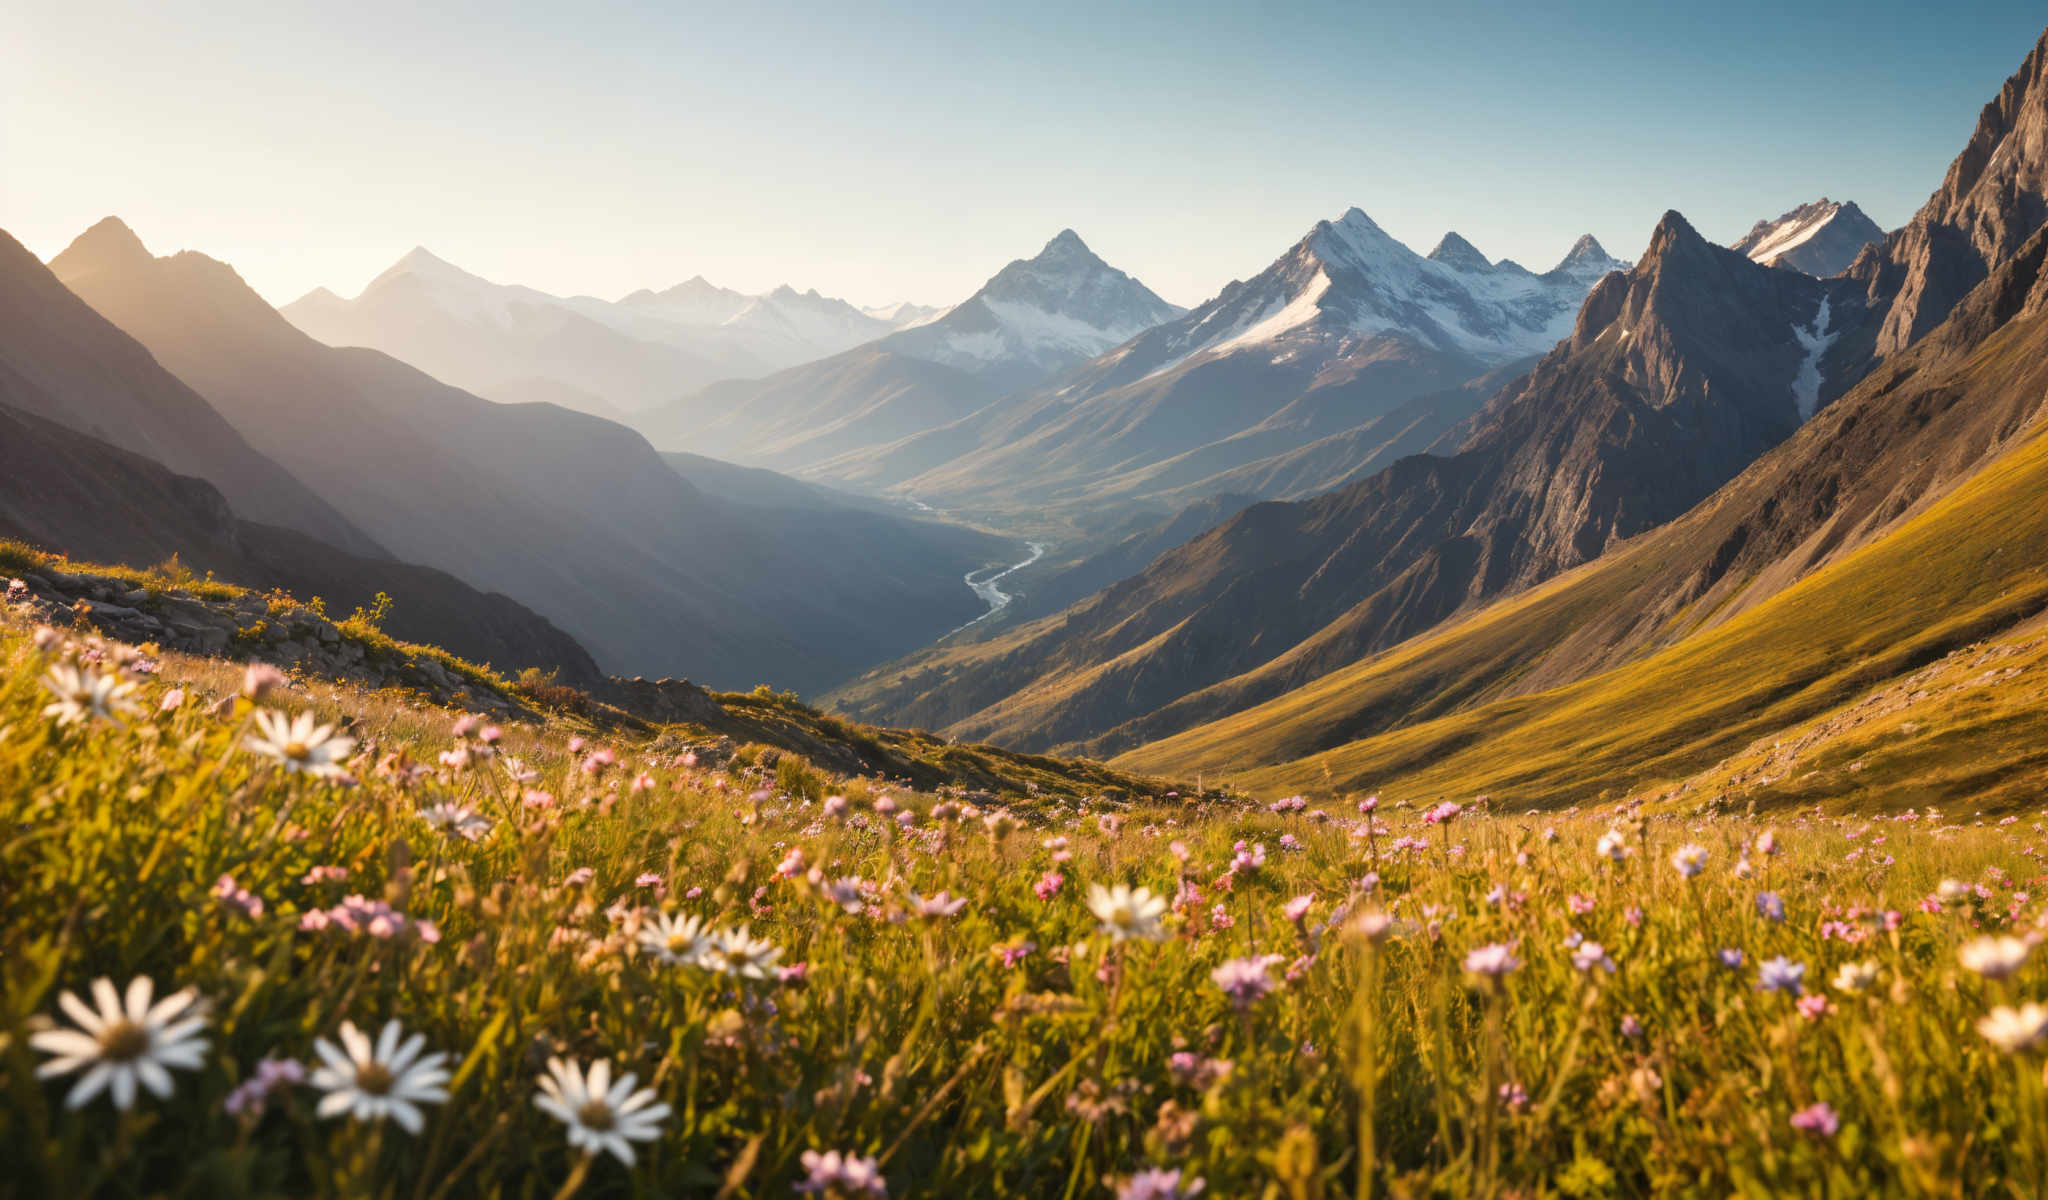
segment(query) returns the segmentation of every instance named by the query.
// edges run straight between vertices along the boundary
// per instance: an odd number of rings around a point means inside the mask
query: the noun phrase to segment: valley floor
[[[2048,1186],[2047,975],[2033,948],[2048,920],[2036,813],[1987,820],[1918,809],[1876,819],[1799,808],[1765,822],[1631,805],[1523,814],[1351,794],[1198,803],[1014,794],[1001,801],[830,776],[795,756],[747,748],[716,765],[676,733],[607,737],[557,719],[499,730],[385,693],[252,678],[219,662],[151,656],[75,634],[0,631],[0,1068],[0,1195],[1093,1197],[1475,1195],[2039,1195]]]

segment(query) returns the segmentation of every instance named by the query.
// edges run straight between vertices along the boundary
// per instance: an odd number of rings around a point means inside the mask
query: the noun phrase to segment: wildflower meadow
[[[1813,1196],[2048,1194],[2048,967],[2034,957],[2047,917],[2040,813],[1782,811],[1735,816],[1612,802],[1530,813],[1501,798],[1335,795],[1186,802],[1165,782],[1151,797],[1070,802],[1017,794],[988,798],[703,761],[676,732],[627,739],[563,720],[500,727],[427,706],[43,631],[8,631],[0,655],[0,1196],[966,1197]]]

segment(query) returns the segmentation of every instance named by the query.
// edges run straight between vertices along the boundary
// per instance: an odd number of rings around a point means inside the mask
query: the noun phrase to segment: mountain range
[[[446,385],[375,350],[329,348],[294,328],[221,263],[191,251],[156,259],[122,223],[109,219],[80,237],[50,264],[61,283],[135,340],[249,442],[392,556],[437,567],[528,605],[575,635],[607,670],[692,675],[725,687],[765,682],[814,690],[890,654],[904,652],[976,615],[980,605],[959,582],[962,574],[1008,556],[1007,542],[984,534],[847,507],[795,510],[733,503],[697,490],[635,432],[600,418],[543,403],[497,404]]]
[[[297,327],[327,345],[376,348],[477,395],[507,403],[543,401],[614,418],[663,402],[715,380],[761,374],[832,354],[930,319],[938,310],[903,303],[866,311],[840,300],[783,286],[758,296],[720,288],[699,276],[662,292],[639,290],[614,303],[589,296],[558,297],[524,286],[495,284],[416,247],[349,300],[321,287],[279,310]]]
[[[1828,279],[1708,244],[1676,212],[1665,215],[1640,263],[1592,288],[1567,339],[1487,402],[1455,454],[1404,458],[1374,478],[1300,504],[1257,504],[1162,557],[1141,573],[1039,622],[879,668],[839,695],[849,709],[1024,745],[1127,754],[1122,763],[1237,772],[1259,786],[1364,786],[1398,776],[1454,789],[1495,786],[1552,803],[1598,772],[1652,781],[1681,762],[1697,767],[1782,720],[1823,711],[1886,675],[2038,614],[2044,600],[2036,523],[2042,350],[2048,346],[2048,234],[2048,38],[1989,106],[1940,187],[1907,226],[1861,248],[1847,270]]]
[[[1212,300],[1028,391],[1011,395],[956,422],[871,454],[818,464],[813,473],[870,487],[890,487],[952,511],[1070,511],[1087,516],[1136,506],[1169,512],[1204,496],[1233,492],[1289,495],[1367,475],[1399,456],[1426,448],[1471,412],[1460,386],[1494,368],[1534,358],[1564,336],[1589,287],[1620,265],[1588,235],[1553,269],[1538,275],[1510,261],[1490,262],[1463,238],[1449,234],[1429,256],[1415,254],[1354,207],[1336,221],[1321,222],[1257,277],[1228,285]]]
[[[1127,274],[1100,260],[1072,230],[1063,230],[1033,257],[1010,262],[965,301],[941,315],[848,352],[760,379],[725,382],[646,413],[635,422],[655,444],[783,469],[809,469],[824,461],[886,445],[948,424],[1010,392],[1094,357],[1180,312]],[[831,480],[834,471],[804,471]]]
[[[439,646],[509,671],[537,667],[574,686],[599,686],[604,675],[581,645],[559,628],[506,596],[481,592],[441,570],[400,562],[277,463],[254,449],[195,391],[163,369],[147,349],[97,315],[19,243],[0,232],[0,401],[0,535],[84,559],[148,566],[174,560],[188,570],[328,601],[338,616],[372,605],[380,591],[394,600],[385,629],[399,639]],[[261,514],[263,523],[237,513]]]

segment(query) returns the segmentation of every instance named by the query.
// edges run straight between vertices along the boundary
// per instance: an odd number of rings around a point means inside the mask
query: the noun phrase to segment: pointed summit
[[[1130,275],[1103,262],[1071,228],[1059,231],[1035,257],[1011,261],[965,301],[930,322],[903,329],[874,344],[880,349],[953,367],[1008,387],[1023,387],[1099,354],[1180,313]]]
[[[402,270],[423,274],[442,274],[467,275],[464,271],[432,252],[422,245],[416,245],[395,264],[393,270]]]
[[[1644,265],[1653,264],[1675,253],[1680,253],[1708,245],[1692,225],[1677,210],[1667,210],[1654,229],[1642,261]]]
[[[1455,231],[1446,233],[1437,245],[1426,257],[1454,269],[1470,273],[1491,271],[1493,264],[1478,249]]]
[[[1616,262],[1591,233],[1579,237],[1560,264],[1560,268],[1583,264],[1604,264]]]
[[[416,245],[392,265],[370,282],[364,289],[365,294],[399,280],[410,278],[429,283],[492,286],[486,281],[441,258],[422,246]]]
[[[62,274],[125,269],[152,261],[153,257],[138,236],[118,217],[108,216],[81,233],[63,252],[51,261],[52,269]]]
[[[1064,228],[1046,243],[1038,257],[1042,259],[1052,256],[1071,255],[1085,255],[1093,258],[1092,252],[1078,234],[1071,228]]]

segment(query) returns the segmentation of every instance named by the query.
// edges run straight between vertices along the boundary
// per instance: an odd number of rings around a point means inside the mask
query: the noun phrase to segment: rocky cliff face
[[[1872,335],[1877,356],[1893,355],[1938,325],[1958,302],[2048,220],[2048,34],[2044,34],[2018,71],[1983,110],[1967,146],[1953,162],[1941,186],[1909,224],[1861,253],[1848,273],[1863,289],[1867,307],[1881,318]]]

